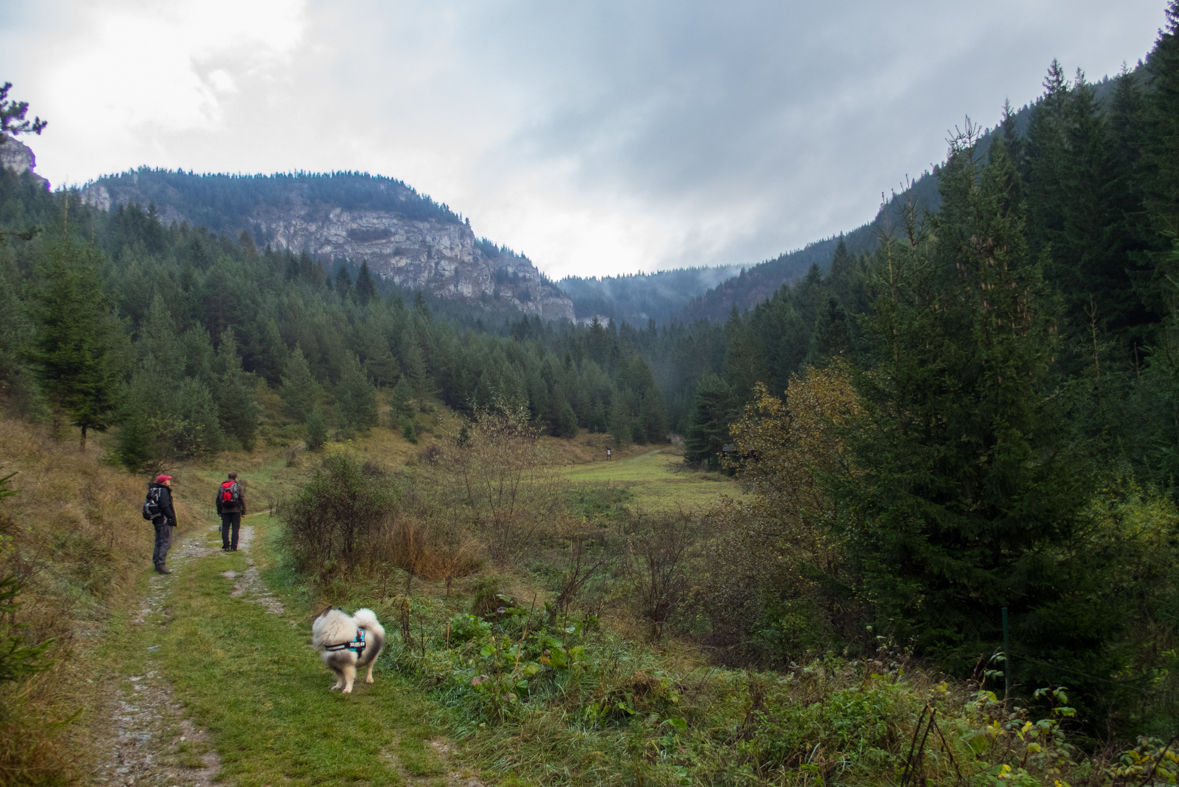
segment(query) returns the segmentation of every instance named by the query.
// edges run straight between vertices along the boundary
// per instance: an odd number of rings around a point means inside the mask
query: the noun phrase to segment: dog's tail
[[[356,611],[353,617],[353,621],[358,627],[373,631],[378,631],[383,632],[383,628],[372,610],[365,608]]]

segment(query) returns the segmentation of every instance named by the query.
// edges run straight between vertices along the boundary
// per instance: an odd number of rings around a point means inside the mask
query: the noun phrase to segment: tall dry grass
[[[9,519],[8,536],[0,547],[0,576],[15,575],[23,584],[18,606],[5,620],[20,625],[19,634],[32,645],[53,640],[47,654],[53,665],[29,678],[0,687],[0,784],[69,783],[80,779],[86,771],[86,726],[59,723],[93,707],[101,698],[94,694],[92,647],[112,612],[128,607],[137,583],[151,566],[153,528],[140,514],[147,481],[101,463],[101,441],[91,441],[90,449],[82,454],[73,440],[53,441],[48,428],[11,420],[0,420],[0,475],[16,474],[9,486],[18,493],[0,502],[0,513]],[[195,523],[183,503],[178,502],[178,519],[183,525]]]

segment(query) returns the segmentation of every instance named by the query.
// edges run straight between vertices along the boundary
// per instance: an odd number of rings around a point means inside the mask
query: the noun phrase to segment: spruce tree
[[[1166,24],[1150,55],[1147,70],[1150,87],[1146,112],[1148,144],[1143,152],[1146,193],[1146,203],[1156,230],[1162,233],[1179,234],[1179,162],[1174,152],[1179,149],[1179,0],[1171,0],[1165,12]],[[1161,255],[1167,256],[1169,249]]]
[[[31,295],[36,333],[31,349],[31,358],[42,387],[53,406],[55,422],[64,417],[81,430],[80,449],[85,450],[88,429],[104,431],[111,425],[117,412],[120,383],[117,349],[122,341],[120,326],[113,315],[98,272],[98,251],[92,247],[79,245],[68,238],[52,242],[37,267],[39,283]]]
[[[554,432],[557,437],[568,439],[576,436],[579,430],[576,416],[570,404],[567,402],[563,402],[558,412],[557,420]]]
[[[587,427],[590,433],[600,434],[607,432],[608,424],[604,402],[599,398],[594,401],[591,409]]]
[[[1008,607],[1020,653],[1035,655],[1039,663],[1016,662],[1024,686],[1057,675],[1049,661],[1096,675],[1109,667],[1100,644],[1118,624],[1100,598],[1101,566],[1083,548],[1087,476],[1067,429],[1068,408],[1052,367],[1058,334],[1041,279],[1041,267],[1029,259],[1021,211],[1008,200],[1015,173],[1001,142],[991,165],[980,174],[974,162],[973,139],[958,140],[941,175],[943,207],[930,239],[892,257],[891,278],[867,323],[874,341],[877,368],[857,375],[856,386],[866,408],[865,420],[847,433],[862,478],[855,485],[835,485],[831,492],[857,513],[858,531],[851,541],[864,574],[864,592],[874,605],[878,629],[960,671],[969,671],[979,656],[1001,647],[999,610]]]
[[[1113,183],[1109,197],[1110,208],[1119,219],[1109,229],[1109,240],[1112,253],[1122,264],[1133,291],[1133,300],[1127,299],[1121,317],[1122,342],[1141,347],[1148,343],[1152,324],[1158,321],[1161,300],[1151,286],[1154,265],[1149,252],[1159,246],[1157,234],[1151,226],[1144,203],[1142,170],[1146,128],[1145,99],[1132,73],[1125,69],[1116,79],[1109,112],[1109,137]]]
[[[614,441],[615,446],[621,448],[631,443],[633,439],[630,412],[620,396],[616,396],[611,405],[608,423],[608,431]]]
[[[297,421],[306,421],[318,397],[318,386],[311,374],[310,368],[298,344],[288,357],[283,371],[281,394],[289,414]]]
[[[639,416],[647,441],[653,443],[661,443],[666,442],[669,429],[667,420],[663,394],[657,389],[653,388],[648,390],[642,401]]]
[[[696,394],[691,423],[685,441],[685,461],[705,464],[711,470],[719,470],[722,451],[728,437],[728,426],[734,415],[731,392],[725,382],[715,375],[708,374],[700,382]]]
[[[335,278],[335,288],[338,294],[341,298],[346,299],[351,292],[353,286],[351,277],[346,267],[342,264],[338,269]]]
[[[764,379],[766,375],[751,326],[747,325],[734,304],[724,328],[726,344],[724,366],[724,377],[734,402],[743,404],[751,397],[754,384]]]
[[[407,376],[403,375],[393,388],[391,394],[391,417],[393,424],[398,425],[406,418],[412,419],[414,411],[413,402],[413,391]]]
[[[247,451],[253,451],[258,429],[258,419],[260,408],[254,400],[252,378],[242,369],[233,330],[228,328],[222,336],[215,365],[217,378],[216,395],[220,421],[223,432],[237,441]]]
[[[1093,87],[1079,74],[1067,100],[1065,137],[1067,150],[1061,169],[1062,184],[1068,196],[1061,206],[1061,233],[1054,243],[1045,276],[1051,280],[1063,296],[1066,321],[1071,333],[1079,334],[1099,322],[1105,326],[1120,326],[1134,298],[1123,259],[1116,256],[1110,243],[1115,225],[1122,220],[1112,199],[1115,175],[1105,118]]]
[[[1063,205],[1067,198],[1064,181],[1064,170],[1066,163],[1065,135],[1067,124],[1066,114],[1069,88],[1060,64],[1053,59],[1044,82],[1045,94],[1033,108],[1024,147],[1026,168],[1021,174],[1027,201],[1026,236],[1031,260],[1037,261],[1060,238],[1063,231]]]
[[[408,378],[416,400],[420,407],[425,407],[429,399],[434,393],[432,384],[429,378],[422,352],[416,342],[410,342],[402,361],[403,374]]]
[[[852,348],[852,339],[850,321],[843,307],[834,296],[829,296],[825,310],[820,313],[812,337],[811,345],[806,361],[806,365],[824,365],[829,358],[840,357],[850,361]]]
[[[356,295],[362,305],[366,306],[372,301],[378,297],[376,285],[372,277],[366,260],[362,262],[355,286]]]
[[[306,422],[306,435],[305,439],[307,450],[314,451],[320,450],[326,442],[328,434],[326,420],[319,405],[315,404],[311,409]]]
[[[1170,292],[1169,282],[1179,278],[1179,268],[1171,252],[1170,239],[1179,236],[1179,157],[1174,154],[1179,148],[1179,0],[1171,0],[1166,10],[1166,23],[1147,62],[1148,89],[1144,111],[1145,128],[1143,149],[1138,171],[1143,190],[1143,200],[1152,233],[1148,237],[1149,250],[1144,253],[1146,260],[1136,278],[1136,288],[1142,300],[1152,312],[1160,317],[1170,312],[1164,294]]]
[[[354,431],[365,432],[371,427],[377,425],[378,416],[375,390],[354,353],[346,353],[341,376],[336,395],[336,407],[341,426],[348,432]]]
[[[20,415],[29,416],[44,407],[25,350],[35,334],[34,326],[25,305],[20,298],[21,278],[11,246],[4,243],[0,234],[0,392]]]

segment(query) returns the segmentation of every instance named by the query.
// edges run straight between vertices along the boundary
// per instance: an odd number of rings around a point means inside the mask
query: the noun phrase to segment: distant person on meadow
[[[172,500],[171,489],[172,476],[158,475],[155,481],[149,484],[146,508],[150,506],[151,519],[155,532],[155,538],[153,554],[153,564],[156,571],[161,574],[168,574],[172,572],[165,566],[166,557],[172,543],[174,529],[177,523]]]
[[[611,449],[607,447],[607,461],[610,461],[612,454]]]
[[[243,490],[237,480],[236,472],[229,472],[226,481],[221,484],[217,492],[216,503],[216,509],[221,518],[221,532],[223,544],[222,551],[237,551],[239,532],[242,517],[245,513],[246,507]]]

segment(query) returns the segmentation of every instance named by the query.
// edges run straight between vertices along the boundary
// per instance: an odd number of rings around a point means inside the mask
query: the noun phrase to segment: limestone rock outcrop
[[[12,170],[19,175],[28,172],[47,189],[51,186],[49,182],[35,172],[36,159],[32,150],[15,138],[0,135],[0,165]]]

